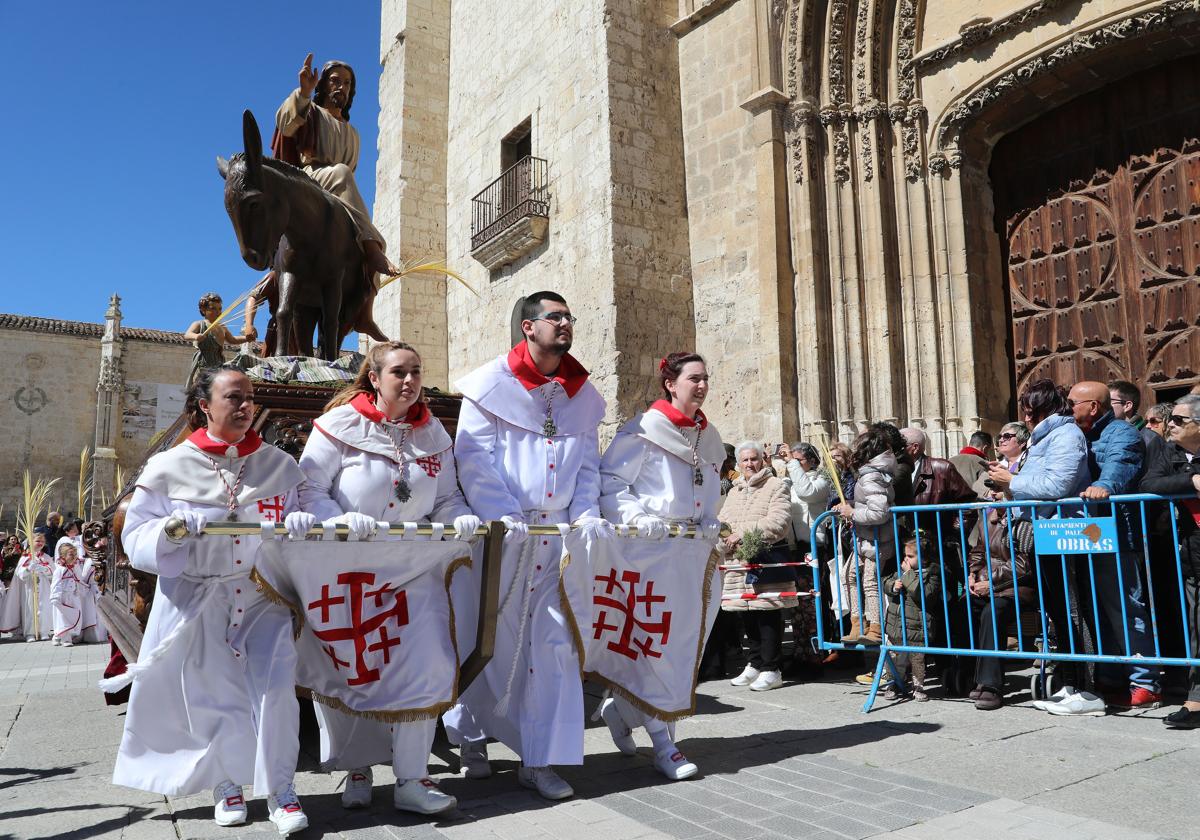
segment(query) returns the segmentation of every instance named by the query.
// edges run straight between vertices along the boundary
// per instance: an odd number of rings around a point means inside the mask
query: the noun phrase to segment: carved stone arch
[[[824,41],[824,28],[826,0],[788,0],[782,18],[782,51],[784,91],[789,100],[784,116],[784,129],[792,180],[798,184],[812,179],[819,162],[811,150],[822,149],[823,133],[815,130],[824,89],[820,58]],[[811,149],[808,157],[803,153],[806,146]]]

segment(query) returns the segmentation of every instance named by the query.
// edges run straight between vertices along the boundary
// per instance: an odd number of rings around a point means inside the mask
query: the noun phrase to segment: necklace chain
[[[210,456],[206,455],[218,477],[225,488],[228,496],[227,509],[227,521],[237,521],[237,493],[241,487],[244,474],[248,460],[244,460],[240,466],[234,483],[231,487],[222,472],[220,464]]]
[[[543,433],[546,438],[553,437],[558,431],[553,419],[552,408],[554,393],[553,382],[548,390],[542,392],[546,405],[546,416],[543,425]]]
[[[703,485],[704,481],[703,472],[700,465],[700,461],[698,452],[702,430],[697,422],[695,427],[697,432],[695,442],[690,445],[694,470],[694,483],[698,486]],[[683,427],[677,427],[686,444],[688,444],[688,439]]]
[[[392,431],[398,427],[386,421],[382,424],[386,431],[395,452],[399,474],[399,478],[393,482],[395,496],[402,503],[406,503],[411,497],[411,489],[407,479],[407,463],[403,453],[403,449],[409,429],[403,427],[399,427],[400,437],[398,444]]]

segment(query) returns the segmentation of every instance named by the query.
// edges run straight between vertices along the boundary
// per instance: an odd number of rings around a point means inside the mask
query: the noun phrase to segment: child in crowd
[[[932,552],[932,544],[927,540],[913,537],[904,542],[903,558],[899,570],[887,576],[883,582],[883,591],[887,599],[885,631],[889,643],[895,645],[927,646],[932,643],[936,622],[923,612],[923,600],[930,605],[939,597],[939,579],[937,562]],[[886,699],[893,700],[907,693],[907,673],[911,664],[914,699],[921,702],[929,700],[925,687],[925,654],[900,652],[892,654],[898,680],[885,693]],[[901,602],[904,611],[901,617]]]
[[[94,618],[95,610],[90,589],[79,577],[78,552],[71,542],[59,541],[58,554],[50,588],[50,601],[53,608],[53,644],[71,648],[77,640],[81,640],[85,629],[91,629],[95,624]]]
[[[33,642],[38,639],[48,639],[52,637],[54,616],[50,601],[54,566],[53,559],[45,552],[46,536],[39,532],[34,534],[29,551],[22,556],[15,571],[14,581],[20,581],[22,594],[20,604],[22,625],[26,642]],[[18,587],[13,586],[14,593]]]

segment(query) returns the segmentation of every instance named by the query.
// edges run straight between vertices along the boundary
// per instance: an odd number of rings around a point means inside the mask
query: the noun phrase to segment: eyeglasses
[[[555,324],[559,324],[566,323],[573,326],[578,320],[575,316],[564,312],[550,312],[543,313],[532,319],[533,321],[542,320]]]
[[[1197,418],[1174,414],[1173,414],[1168,417],[1168,422],[1181,427],[1193,422],[1197,422]]]
[[[1068,408],[1072,410],[1078,405],[1084,403],[1090,402],[1095,403],[1099,406],[1100,401],[1093,399],[1076,400],[1068,399],[1067,402]]]
[[[998,436],[998,441],[1003,441],[1013,439],[1017,437],[1016,433],[1003,433]]]
[[[1109,399],[1109,405],[1121,405],[1132,404],[1132,400],[1122,399]]]

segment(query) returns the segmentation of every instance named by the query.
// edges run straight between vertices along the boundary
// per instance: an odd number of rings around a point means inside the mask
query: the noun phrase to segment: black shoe
[[[1195,729],[1200,728],[1200,711],[1192,711],[1184,707],[1169,714],[1162,719],[1164,724],[1170,728],[1181,729]]]

